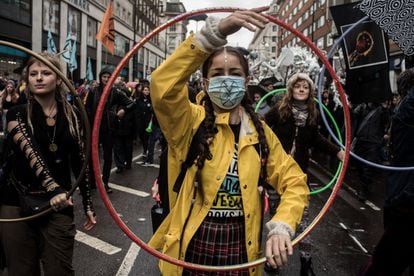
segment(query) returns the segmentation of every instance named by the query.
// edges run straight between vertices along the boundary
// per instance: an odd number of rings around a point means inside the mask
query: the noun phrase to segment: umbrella
[[[414,2],[411,0],[363,0],[358,8],[371,18],[379,27],[385,31],[388,35],[400,48],[406,56],[414,55],[414,28],[412,27],[414,24]]]
[[[258,93],[262,98],[268,92],[260,85],[248,85],[248,89],[247,90],[251,99],[255,98],[254,97],[254,94]]]

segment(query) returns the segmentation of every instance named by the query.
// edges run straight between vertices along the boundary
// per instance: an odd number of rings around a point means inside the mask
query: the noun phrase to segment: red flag
[[[114,42],[114,38],[115,32],[114,23],[113,10],[112,1],[110,1],[110,2],[105,13],[101,24],[98,32],[96,35],[96,39],[100,41],[111,54],[113,55],[115,51]]]

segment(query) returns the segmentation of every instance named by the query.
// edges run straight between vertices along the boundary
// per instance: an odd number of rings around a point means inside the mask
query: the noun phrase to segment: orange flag
[[[111,54],[113,55],[115,51],[114,42],[115,31],[114,24],[112,1],[110,1],[104,16],[98,32],[96,35],[96,39],[100,41]]]

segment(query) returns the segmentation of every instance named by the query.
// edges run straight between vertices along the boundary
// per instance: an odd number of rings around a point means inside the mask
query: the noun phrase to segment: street
[[[382,232],[382,223],[381,200],[383,192],[383,184],[379,183],[375,198],[371,201],[362,202],[358,200],[355,194],[355,190],[352,186],[354,181],[350,180],[354,173],[351,168],[347,173],[347,177],[345,181],[349,180],[350,184],[344,184],[333,206],[311,234],[313,245],[312,251],[314,271],[318,275],[332,275],[343,276],[356,275],[367,262],[372,251]],[[87,234],[82,230],[82,226],[84,218],[80,204],[79,195],[75,194],[76,206],[76,220],[78,232],[76,240],[74,259],[74,265],[77,275],[159,275],[157,264],[157,259],[138,247],[121,231],[107,212],[99,195],[98,191],[93,191],[94,201],[98,219],[98,225]],[[152,233],[150,214],[151,207],[154,203],[150,195],[150,189],[158,171],[157,167],[144,167],[133,161],[133,168],[120,174],[112,173],[110,182],[114,192],[110,196],[113,205],[119,215],[135,234],[144,241],[148,241]],[[311,182],[313,186],[329,180],[328,172],[322,169],[316,162],[312,162],[311,171],[312,175]],[[329,191],[310,197],[310,213],[312,218],[317,214],[329,195]],[[289,266],[281,270],[280,275],[299,275],[300,261],[296,250],[290,260]],[[135,150],[136,161],[140,161],[139,150]]]

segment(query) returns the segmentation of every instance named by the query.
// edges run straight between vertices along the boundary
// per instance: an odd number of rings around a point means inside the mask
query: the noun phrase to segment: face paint
[[[207,92],[212,102],[221,108],[226,110],[230,110],[234,108],[239,105],[243,98],[246,90],[245,85],[245,78],[237,76],[218,76],[210,78]]]

